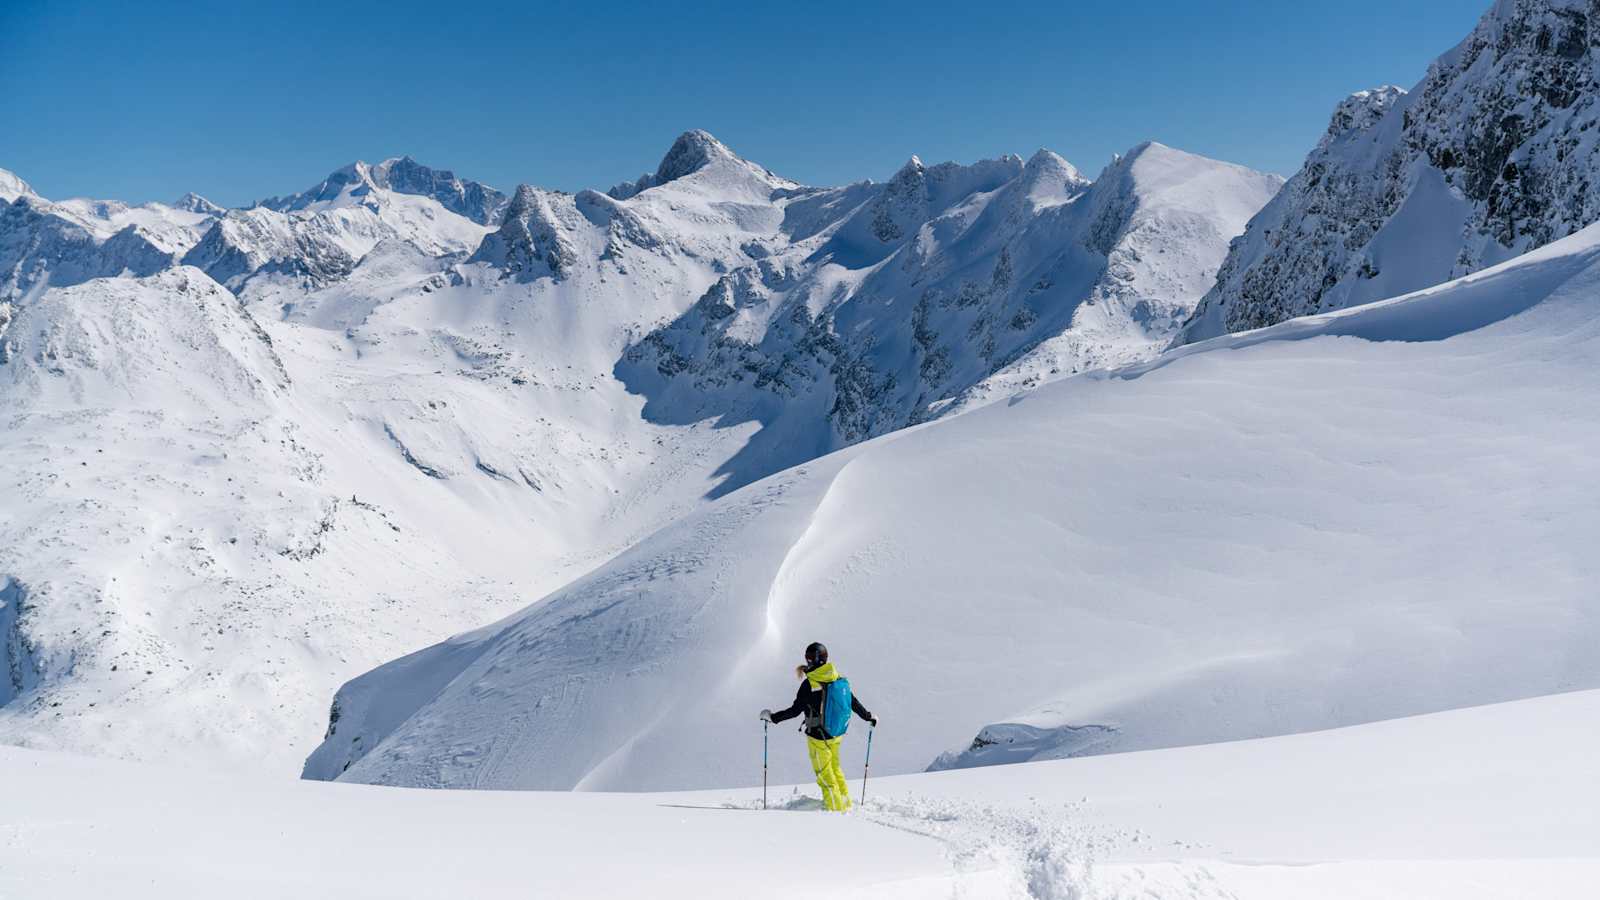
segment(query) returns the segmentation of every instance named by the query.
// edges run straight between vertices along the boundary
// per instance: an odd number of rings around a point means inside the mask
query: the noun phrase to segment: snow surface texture
[[[335,896],[346,898],[476,896],[722,898],[773,897],[968,898],[972,900],[1224,900],[1348,900],[1353,897],[1458,900],[1589,898],[1600,875],[1600,779],[1595,779],[1592,747],[1600,693],[1590,691],[1287,737],[1005,767],[871,779],[865,807],[843,817],[819,814],[815,785],[772,787],[772,811],[761,813],[759,788],[686,794],[424,792],[246,779],[0,748],[0,897],[122,898]],[[760,739],[751,734],[740,766],[724,773],[731,782],[756,778]],[[845,741],[845,761],[860,795],[860,734]],[[794,864],[797,846],[827,856],[827,867]],[[786,734],[772,749],[778,758],[801,755],[798,739]],[[885,720],[873,756],[896,742],[898,725]]]
[[[0,611],[10,684],[0,714],[0,742],[296,772],[325,730],[337,685],[385,661],[507,614],[609,558],[718,493],[918,417],[981,383],[1012,356],[1066,337],[1072,353],[1041,365],[1061,369],[1151,356],[1220,263],[1228,239],[1275,188],[1275,179],[1152,144],[1134,149],[1093,186],[1056,155],[907,168],[889,183],[808,189],[743,159],[702,131],[677,140],[652,176],[608,194],[519,187],[512,196],[404,158],[344,167],[305,192],[227,211],[191,195],[170,206],[44,200],[7,175],[0,218],[0,492],[0,581],[12,597]],[[690,346],[674,336],[737,292],[744,306]],[[726,364],[734,346],[760,373]]]
[[[1434,62],[1421,82],[1409,93],[1392,86],[1358,93],[1339,105],[1325,137],[1283,191],[1253,219],[1247,232],[1234,243],[1214,289],[1207,294],[1182,338],[1189,342],[1279,322],[1295,316],[1348,307],[1419,289],[1483,268],[1572,233],[1600,218],[1600,128],[1600,85],[1596,81],[1600,15],[1587,0],[1498,0],[1464,41]]]
[[[1194,346],[1142,366],[1075,377],[970,413],[857,446],[756,483],[670,526],[521,614],[379,668],[340,691],[340,717],[306,767],[307,776],[408,786],[625,790],[718,786],[748,770],[751,747],[726,736],[755,731],[754,712],[786,702],[794,690],[792,669],[807,641],[823,639],[865,703],[886,721],[874,769],[888,773],[1191,744],[1304,731],[1600,685],[1594,541],[1600,530],[1600,318],[1600,225],[1505,264],[1415,295]],[[797,754],[776,759],[776,777],[800,782],[808,772]]]

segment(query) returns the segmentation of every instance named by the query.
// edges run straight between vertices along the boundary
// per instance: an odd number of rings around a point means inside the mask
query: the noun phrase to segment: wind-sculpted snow
[[[418,656],[447,667],[402,662],[357,679],[340,694],[340,719],[306,770],[311,777],[438,787],[637,789],[718,785],[749,766],[755,710],[783,703],[794,689],[792,664],[807,641],[823,639],[865,703],[883,718],[873,770],[887,772],[1210,742],[1310,730],[1600,685],[1594,539],[1600,532],[1600,409],[1591,400],[1600,389],[1600,228],[1592,228],[1515,261],[1413,296],[1196,346],[1144,366],[1072,378],[954,418],[853,447],[733,493],[519,615]],[[775,778],[802,782],[808,773],[798,753],[775,758]]]
[[[1269,325],[1292,317],[1348,307],[1419,289],[1489,266],[1570,234],[1600,218],[1600,192],[1592,188],[1600,168],[1596,65],[1600,11],[1584,0],[1499,0],[1462,43],[1435,61],[1422,81],[1408,93],[1392,87],[1360,92],[1338,105],[1325,137],[1297,173],[1233,246],[1214,289],[1207,294],[1183,336],[1188,341]]]

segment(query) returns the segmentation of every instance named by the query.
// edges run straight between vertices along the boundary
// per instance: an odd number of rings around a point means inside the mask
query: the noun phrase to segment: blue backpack
[[[836,738],[844,735],[848,728],[852,712],[852,695],[848,679],[841,677],[834,681],[823,685],[821,711],[821,726],[825,734],[830,738]]]

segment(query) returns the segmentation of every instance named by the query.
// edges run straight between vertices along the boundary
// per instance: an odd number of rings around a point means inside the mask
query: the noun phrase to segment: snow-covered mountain
[[[626,790],[722,785],[750,765],[758,709],[782,705],[794,692],[793,666],[806,642],[823,639],[863,700],[883,721],[873,771],[899,772],[1261,737],[1600,686],[1593,541],[1600,528],[1600,324],[1600,224],[1508,263],[1398,299],[1197,345],[1139,366],[1073,377],[1003,403],[855,446],[759,481],[673,524],[522,613],[387,664],[341,689],[327,738],[305,767],[308,777],[412,786]],[[774,778],[802,782],[809,773],[799,753],[774,758]]]
[[[0,308],[0,430],[9,453],[0,471],[0,571],[13,699],[0,707],[0,740],[29,745],[296,770],[324,728],[328,697],[351,676],[545,595],[722,491],[919,417],[1083,321],[1082,307],[1103,306],[1108,338],[1060,367],[1155,352],[1163,311],[1190,302],[1234,232],[1271,191],[1273,179],[1150,144],[1112,165],[1098,190],[1056,155],[906,168],[888,183],[809,189],[744,159],[703,131],[676,140],[652,175],[608,192],[563,193],[522,185],[510,196],[405,159],[347,166],[303,193],[227,211],[192,196],[170,206],[46,200],[23,192],[0,213],[10,300]],[[710,330],[702,348],[665,341],[734,289],[771,295]],[[768,379],[708,392],[732,351],[764,354]],[[655,347],[669,346],[697,376],[667,377]],[[741,344],[759,325],[770,339]]]
[[[175,265],[175,259],[195,243],[223,210],[198,195],[189,194],[172,205],[150,203],[134,206],[116,201],[102,201],[77,198],[54,202],[41,198],[27,183],[9,171],[0,170],[0,283],[0,299],[12,299],[40,284],[72,285],[91,278],[130,274],[138,278]]]
[[[504,194],[476,182],[461,180],[448,171],[430,169],[405,156],[372,165],[358,161],[331,174],[318,185],[299,194],[265,200],[248,209],[226,211],[183,258],[184,264],[197,266],[244,299],[293,306],[304,293],[342,281],[380,244],[391,243],[440,260],[423,268],[437,271],[476,249],[505,206]]]
[[[750,261],[722,275],[684,314],[642,336],[616,369],[619,378],[648,399],[644,415],[658,422],[760,421],[764,429],[726,469],[725,490],[832,450],[924,420],[953,402],[1047,376],[1149,358],[1165,345],[1213,278],[1228,239],[1281,185],[1279,178],[1145,143],[1109,166],[1092,184],[1059,156],[1042,149],[1025,164],[1016,156],[969,165],[924,166],[915,156],[887,183],[783,195],[780,233],[742,248]]]
[[[381,191],[432,198],[449,211],[483,225],[493,224],[498,221],[507,201],[506,196],[498,190],[478,182],[459,178],[452,171],[431,169],[406,156],[387,159],[374,165],[358,161],[335,172],[317,186],[299,194],[263,200],[255,205],[282,212],[317,211],[348,206],[366,199]]]
[[[30,292],[51,285],[68,286],[92,279],[122,275],[145,276],[170,268],[174,263],[173,251],[164,245],[163,236],[131,221],[117,229],[109,219],[87,214],[69,205],[51,203],[31,194],[19,194],[13,201],[0,200],[0,308],[4,308]]]
[[[1596,66],[1600,14],[1588,0],[1497,0],[1467,39],[1435,61],[1422,81],[1409,92],[1391,86],[1360,92],[1340,104],[1323,139],[1279,195],[1261,211],[1231,249],[1216,285],[1207,295],[1184,333],[1185,342],[1268,325],[1291,317],[1352,306],[1426,287],[1494,264],[1574,232],[1600,218],[1600,194],[1591,187],[1600,174]]]

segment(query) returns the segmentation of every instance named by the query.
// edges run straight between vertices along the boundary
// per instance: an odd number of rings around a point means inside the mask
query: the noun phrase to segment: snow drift
[[[1140,367],[1084,375],[957,417],[860,445],[765,479],[667,528],[525,612],[375,670],[340,691],[338,720],[306,767],[306,776],[412,786],[619,789],[707,786],[754,779],[755,713],[792,693],[792,664],[807,641],[821,639],[883,724],[876,765],[889,772],[1210,742],[1315,729],[1600,685],[1593,542],[1600,529],[1600,408],[1591,401],[1600,389],[1600,228],[1592,228],[1516,260],[1436,288],[1373,305],[1197,345]],[[800,755],[778,755],[778,778],[804,780]]]

